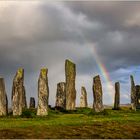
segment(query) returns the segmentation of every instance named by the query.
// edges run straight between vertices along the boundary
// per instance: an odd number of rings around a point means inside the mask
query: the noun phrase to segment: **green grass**
[[[49,115],[45,117],[38,117],[35,115],[36,111],[34,110],[25,110],[21,116],[19,117],[14,117],[10,115],[6,117],[1,117],[0,120],[0,138],[140,138],[140,110],[136,111],[136,112],[131,110],[128,108],[124,108],[120,110],[116,110],[106,109],[102,112],[101,113],[97,113],[93,112],[93,110],[89,108],[78,108],[74,111],[62,111],[62,112],[55,110],[51,110],[49,111]]]

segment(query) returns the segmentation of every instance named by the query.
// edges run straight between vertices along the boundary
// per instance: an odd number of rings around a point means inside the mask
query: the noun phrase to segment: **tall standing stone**
[[[57,84],[57,88],[56,99],[56,104],[55,105],[56,107],[66,109],[66,86],[65,82],[61,82]]]
[[[130,76],[131,82],[131,106],[132,110],[136,110],[136,91],[134,79],[132,75]]]
[[[66,60],[65,63],[65,68],[66,84],[66,110],[74,110],[75,108],[76,92],[75,86],[76,70],[76,65],[72,62],[68,60]]]
[[[34,97],[30,97],[30,103],[29,108],[35,108],[35,98]]]
[[[39,78],[38,83],[38,104],[37,111],[37,115],[44,116],[44,115],[48,115],[48,102],[49,94],[48,79],[47,75],[48,73],[48,69],[46,68],[42,68],[44,69],[41,69]]]
[[[115,94],[114,105],[114,109],[118,110],[120,107],[120,84],[121,83],[117,82],[115,84]]]
[[[103,92],[102,94],[102,87],[100,77],[99,75],[98,75],[94,77],[93,80],[93,93],[94,99],[93,108],[95,112],[100,112],[104,110],[102,99],[103,94],[102,96]]]
[[[20,68],[20,70],[19,68],[15,76],[13,81],[12,94],[12,103],[13,115],[21,115],[22,113],[23,108],[26,108],[27,107],[26,98],[25,92],[24,81],[24,69]]]
[[[87,107],[88,106],[87,99],[87,93],[85,87],[81,87],[81,92],[80,103],[80,107]]]
[[[5,90],[5,86],[4,79],[2,78],[0,78],[0,116],[4,116],[7,115],[8,111],[8,104],[7,95]]]

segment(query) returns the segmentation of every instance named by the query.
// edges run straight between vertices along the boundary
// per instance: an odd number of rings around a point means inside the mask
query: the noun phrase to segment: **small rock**
[[[81,92],[80,103],[80,107],[87,107],[88,106],[87,99],[87,93],[85,87],[81,87]]]
[[[66,85],[65,82],[61,82],[57,84],[57,89],[56,98],[56,102],[55,106],[58,108],[61,108],[66,109],[66,87],[65,89]]]
[[[30,97],[30,103],[29,108],[35,108],[35,98],[34,97]]]

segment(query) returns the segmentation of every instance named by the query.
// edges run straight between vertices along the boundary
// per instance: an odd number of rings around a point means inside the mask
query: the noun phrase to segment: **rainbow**
[[[114,93],[113,95],[114,89],[114,87],[110,79],[109,73],[108,72],[105,66],[102,62],[99,57],[96,49],[94,44],[93,44],[89,46],[91,47],[90,48],[93,54],[94,58],[95,61],[101,73],[102,74],[105,81],[107,87],[107,91],[111,99],[112,104],[113,103],[114,97]]]

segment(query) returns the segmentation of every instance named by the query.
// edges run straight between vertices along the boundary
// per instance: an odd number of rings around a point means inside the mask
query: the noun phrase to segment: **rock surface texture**
[[[102,87],[100,77],[99,75],[93,78],[93,94],[94,98],[93,109],[95,112],[100,112],[104,110],[102,99],[103,94],[102,96],[103,92],[102,94]]]
[[[85,87],[81,87],[81,92],[80,103],[80,107],[87,107],[88,106],[87,99],[87,93]]]
[[[66,87],[65,89],[66,85],[65,82],[61,82],[57,84],[57,89],[56,98],[56,102],[55,106],[58,108],[61,108],[66,109]]]
[[[117,82],[115,84],[115,94],[114,105],[114,109],[118,110],[120,107],[120,84],[121,83]]]
[[[75,106],[76,94],[75,84],[76,72],[76,65],[72,62],[68,60],[66,60],[65,63],[65,68],[66,84],[66,110],[75,110]]]
[[[26,108],[27,107],[26,98],[25,92],[24,81],[24,69],[20,68],[20,70],[19,68],[15,76],[13,81],[12,94],[12,108],[14,117],[16,115],[21,115],[22,113],[23,108]]]
[[[47,73],[48,75],[48,69],[46,68],[42,68],[44,69],[41,69],[39,78],[38,83],[38,104],[37,111],[37,115],[42,116],[48,115],[48,105],[49,91],[48,82],[48,78]]]
[[[131,106],[132,110],[136,110],[136,91],[134,79],[132,75],[130,76],[131,82]]]
[[[8,104],[7,95],[5,89],[5,83],[3,78],[0,78],[0,116],[4,116],[7,115],[8,111]]]
[[[30,103],[29,108],[35,108],[35,98],[34,97],[30,97]]]

